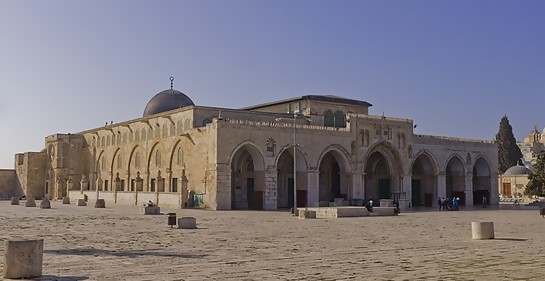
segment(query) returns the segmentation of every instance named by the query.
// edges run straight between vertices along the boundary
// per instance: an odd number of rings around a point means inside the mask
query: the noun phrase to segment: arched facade
[[[319,179],[318,198],[320,206],[326,206],[336,198],[350,199],[351,185],[349,174],[348,152],[338,145],[332,145],[325,149],[321,154],[318,167],[319,175]]]
[[[256,145],[250,142],[245,142],[236,148],[230,159],[231,175],[231,209],[263,209],[264,194],[264,161],[262,152],[258,149]]]
[[[423,206],[430,207],[434,205],[439,195],[437,181],[437,175],[438,175],[436,162],[429,151],[423,151],[415,157],[411,167],[411,203],[413,207]]]
[[[451,156],[448,160],[446,164],[445,170],[446,176],[446,197],[449,201],[454,197],[460,198],[459,201],[460,205],[465,205],[466,201],[466,196],[465,192],[466,188],[466,171],[462,159],[459,155],[456,154]]]
[[[373,199],[373,203],[378,206],[381,199],[392,199],[401,192],[400,190],[401,178],[403,174],[403,170],[399,153],[389,142],[383,141],[371,147],[365,158],[364,171],[364,176],[365,196],[367,200]]]

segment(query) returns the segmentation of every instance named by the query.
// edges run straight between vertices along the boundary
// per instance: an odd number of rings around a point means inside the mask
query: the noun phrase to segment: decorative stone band
[[[258,121],[242,120],[232,119],[227,119],[226,122],[232,124],[242,125],[249,126],[266,127],[287,128],[293,128],[293,123],[282,123],[278,122]],[[350,132],[350,127],[342,128],[328,127],[316,125],[296,124],[296,128],[301,129],[316,130],[331,131]]]

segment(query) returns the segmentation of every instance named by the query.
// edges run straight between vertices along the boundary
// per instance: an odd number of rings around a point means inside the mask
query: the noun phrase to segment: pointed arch
[[[264,171],[265,169],[265,164],[263,155],[265,154],[263,152],[253,141],[247,140],[240,143],[233,150],[230,155],[228,163],[231,165],[233,164],[233,161],[236,154],[241,151],[242,148],[246,148],[254,160],[254,169],[257,171]]]

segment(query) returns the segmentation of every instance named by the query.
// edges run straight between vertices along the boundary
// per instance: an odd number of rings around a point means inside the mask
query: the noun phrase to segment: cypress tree
[[[536,162],[533,166],[533,170],[529,176],[528,175],[529,180],[530,180],[526,186],[524,193],[526,195],[536,195],[541,196],[545,195],[545,153],[541,153],[538,157]]]
[[[500,124],[499,131],[496,136],[496,142],[498,146],[498,167],[499,173],[504,173],[508,168],[517,164],[520,158],[522,158],[522,154],[519,147],[517,145],[516,140],[513,134],[512,128],[506,115],[501,120]]]

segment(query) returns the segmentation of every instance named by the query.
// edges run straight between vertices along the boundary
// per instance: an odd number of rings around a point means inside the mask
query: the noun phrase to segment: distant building
[[[148,103],[141,118],[112,124],[71,134],[55,134],[46,137],[43,151],[15,155],[15,172],[3,172],[15,178],[20,192],[32,197],[58,199],[69,196],[73,199],[86,195],[92,200],[98,196],[113,204],[141,205],[151,200],[160,206],[180,208],[196,205],[216,209],[275,209],[292,207],[296,196],[298,206],[327,206],[340,197],[355,205],[371,198],[377,203],[391,204],[394,199],[404,208],[436,205],[438,198],[460,197],[461,204],[470,205],[481,202],[484,195],[492,205],[498,203],[497,145],[489,141],[413,134],[413,120],[372,115],[368,111],[371,106],[368,102],[333,96],[309,95],[238,109],[198,106],[187,96],[172,87],[155,95]]]
[[[525,162],[524,164],[530,168],[536,162],[537,158],[541,153],[545,152],[545,127],[541,133],[537,129],[537,125],[535,125],[534,130],[530,132],[528,136],[521,142],[517,143],[523,155],[523,158]]]

